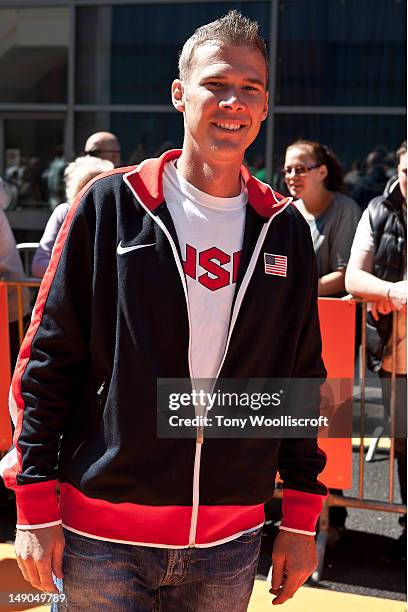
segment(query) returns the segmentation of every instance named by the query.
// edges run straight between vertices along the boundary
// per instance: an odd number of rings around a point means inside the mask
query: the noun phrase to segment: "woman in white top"
[[[70,206],[74,201],[77,195],[90,180],[102,173],[112,170],[115,166],[110,161],[90,156],[83,156],[77,158],[67,166],[64,173],[66,194],[67,202],[58,205],[54,210],[48,221],[38,248],[33,258],[32,265],[32,272],[33,276],[42,277],[45,273],[51,258],[53,248],[60,229],[69,210]]]
[[[357,204],[341,192],[344,188],[342,168],[334,153],[326,146],[314,141],[298,140],[290,145],[286,151],[283,173],[291,196],[295,198],[294,203],[309,224],[317,260],[319,280],[318,291],[319,296],[334,296],[345,295],[345,273],[355,232],[361,213]]]

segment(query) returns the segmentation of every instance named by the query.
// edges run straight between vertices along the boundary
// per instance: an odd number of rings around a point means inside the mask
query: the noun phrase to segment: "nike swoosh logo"
[[[117,247],[117,252],[120,256],[128,252],[132,251],[151,246],[155,246],[156,243],[146,244],[139,245],[126,247],[122,246],[122,242],[121,240]]]

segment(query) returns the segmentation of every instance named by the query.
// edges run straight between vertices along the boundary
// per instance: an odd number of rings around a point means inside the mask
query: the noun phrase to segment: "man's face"
[[[115,167],[119,167],[121,160],[121,154],[119,142],[115,136],[108,132],[97,132],[89,137],[85,144],[85,153],[105,160],[111,161]]]
[[[105,160],[111,161],[117,168],[120,164],[120,148],[118,142],[115,140],[105,140],[100,142],[99,142],[97,147],[98,151],[98,157]]]
[[[407,153],[401,155],[398,167],[398,174],[400,190],[405,200],[407,199]]]
[[[266,89],[267,72],[264,58],[259,50],[251,48],[220,45],[215,43],[207,43],[195,49],[190,73],[186,81],[174,80],[172,87],[173,103],[178,110],[184,113],[184,149],[194,150],[204,161],[228,162],[235,161],[241,163],[245,151],[255,139],[259,131],[261,123],[267,116],[268,96]]]

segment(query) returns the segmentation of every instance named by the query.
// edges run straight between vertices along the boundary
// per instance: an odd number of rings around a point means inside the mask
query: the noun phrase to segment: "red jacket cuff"
[[[50,523],[56,524],[61,521],[56,488],[57,480],[25,485],[18,485],[12,488],[16,494],[17,512],[17,526],[25,526],[38,527],[45,526]]]
[[[288,489],[284,489],[282,506],[283,518],[281,523],[281,527],[310,532],[315,532],[317,521],[321,512],[323,503],[328,495],[321,495]]]

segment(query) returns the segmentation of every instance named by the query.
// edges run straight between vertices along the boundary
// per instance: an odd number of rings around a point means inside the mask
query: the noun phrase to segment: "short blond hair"
[[[112,162],[91,156],[82,156],[77,158],[66,167],[64,174],[65,182],[66,198],[68,203],[72,204],[80,191],[91,179],[100,174],[114,169],[114,166]]]
[[[262,55],[265,61],[267,77],[268,82],[268,56],[265,42],[259,32],[259,26],[257,22],[249,19],[236,10],[230,10],[226,15],[212,22],[199,27],[185,43],[179,57],[179,78],[183,81],[187,80],[192,67],[194,52],[196,48],[207,43],[217,43],[221,45],[241,46],[258,49]]]

